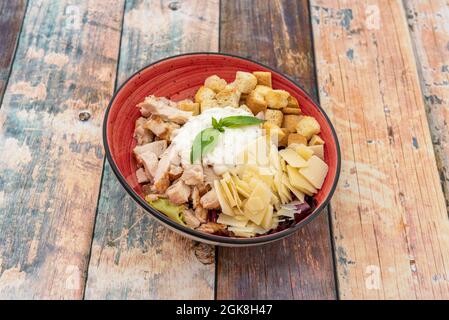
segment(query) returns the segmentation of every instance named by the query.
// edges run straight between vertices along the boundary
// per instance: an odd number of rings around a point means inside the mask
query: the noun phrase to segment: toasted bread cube
[[[303,116],[297,115],[284,115],[283,120],[282,127],[285,128],[289,129],[292,132],[296,132],[296,127],[299,121]]]
[[[246,103],[246,99],[248,95],[249,94],[243,94],[243,92],[240,96],[239,105],[242,105]]]
[[[208,109],[213,108],[219,107],[217,101],[218,100],[213,99],[208,99],[210,100],[204,100],[200,105],[201,113]]]
[[[290,95],[288,99],[288,102],[287,107],[290,108],[296,108],[300,109],[299,103],[297,99],[294,97]]]
[[[294,108],[286,107],[282,109],[282,112],[285,114],[290,114],[299,115],[303,112],[300,111],[302,110],[298,108]]]
[[[279,110],[277,110],[267,109],[265,113],[265,120],[268,122],[270,122],[278,126],[279,127],[281,127],[283,118],[283,113]]]
[[[251,109],[246,105],[245,104],[241,104],[239,108],[251,113],[252,113]]]
[[[264,98],[268,92],[272,91],[272,88],[269,87],[264,85],[257,85],[255,89],[253,90],[255,91],[262,95]]]
[[[206,87],[211,89],[215,92],[217,93],[224,89],[225,88],[227,84],[226,80],[225,80],[221,78],[216,75],[212,75],[205,80],[204,85]]]
[[[241,93],[245,93],[247,94],[251,92],[256,87],[257,83],[257,78],[251,73],[241,71],[237,71],[236,73],[236,77],[235,81],[236,87]]]
[[[300,144],[307,145],[307,141],[306,137],[303,136],[297,133],[291,133],[290,135],[289,133],[287,145],[296,144]]]
[[[314,135],[319,133],[320,131],[320,126],[317,120],[314,118],[310,116],[303,116],[297,124],[296,129],[297,133],[298,133],[304,136],[309,140]]]
[[[282,147],[286,147],[288,144],[288,140],[291,133],[289,129],[285,128],[281,128],[281,130],[284,134],[284,136],[279,140],[278,145],[278,146]]]
[[[324,141],[321,137],[315,134],[316,135],[313,135],[309,142],[309,146],[320,145],[324,145],[325,142]]]
[[[267,110],[267,104],[263,96],[257,92],[256,91],[252,91],[248,96],[246,100],[246,104],[251,110],[253,114],[257,114],[262,111],[262,112],[266,112],[264,111]]]
[[[188,99],[177,102],[179,103],[178,104],[178,107],[180,110],[192,112],[192,113],[194,116],[199,114],[200,108],[200,104],[198,103],[196,103]]]
[[[266,86],[272,88],[272,77],[271,72],[257,71],[253,72],[254,75],[257,79],[257,84]]]
[[[215,92],[211,89],[207,87],[203,86],[201,86],[195,95],[195,102],[200,103],[205,100],[209,100],[214,99],[215,95]]]
[[[286,107],[288,103],[288,98],[290,94],[286,91],[282,90],[271,90],[265,95],[265,99],[269,108],[276,109],[281,109]]]
[[[238,108],[239,107],[240,95],[241,95],[240,91],[235,88],[230,88],[232,89],[225,89],[221,91],[217,94],[215,98],[217,102],[220,107],[225,107],[229,106],[231,107]]]

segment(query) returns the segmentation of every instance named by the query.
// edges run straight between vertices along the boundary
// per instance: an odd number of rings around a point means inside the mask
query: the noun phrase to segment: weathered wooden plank
[[[96,224],[85,298],[90,299],[210,299],[214,298],[214,248],[195,243],[170,231],[153,220],[140,209],[119,185],[108,164],[106,163]],[[120,83],[136,71],[149,63],[164,57],[188,51],[216,51],[218,47],[218,19],[219,13],[218,0],[210,1],[190,0],[173,2],[151,0],[149,1],[127,1],[124,22],[118,79]]]
[[[218,248],[217,298],[225,299],[335,299],[335,288],[327,210],[314,221],[290,238],[267,246],[238,249],[232,248]],[[297,79],[307,91],[316,97],[311,31],[307,1],[273,1],[265,0],[256,2],[250,1],[222,1],[220,45],[221,51],[249,57],[278,69]]]
[[[449,2],[441,0],[426,1],[405,0],[404,3],[408,20],[409,29],[412,39],[418,64],[418,72],[420,77],[422,90],[427,108],[427,113],[438,166],[440,173],[441,182],[445,193],[446,204],[449,208],[449,129],[448,125],[449,121]]]
[[[123,5],[120,1],[105,0],[99,1],[50,1],[30,0],[13,67],[0,112],[0,221],[0,298],[8,299],[19,298],[82,298],[104,155],[101,140],[102,113],[112,94],[114,82]],[[82,122],[79,117],[80,112],[90,112],[90,120]]]
[[[0,47],[0,102],[2,99],[10,71],[12,62],[16,48],[17,42],[19,35],[20,29],[26,8],[26,0],[20,0],[18,1],[4,1],[0,2],[0,43],[2,44]]]
[[[434,154],[412,46],[408,32],[405,11],[400,1],[367,1],[346,0],[337,2],[328,0],[311,0],[311,10],[320,100],[330,115],[336,127],[342,147],[342,173],[339,186],[332,201],[332,221],[337,260],[337,272],[340,296],[344,299],[360,299],[449,298],[449,223]]]

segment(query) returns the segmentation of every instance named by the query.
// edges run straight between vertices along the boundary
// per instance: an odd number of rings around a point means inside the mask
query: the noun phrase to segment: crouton
[[[288,108],[296,108],[300,109],[299,103],[297,99],[294,97],[290,95],[288,99],[287,109]]]
[[[264,98],[268,92],[272,91],[272,88],[269,87],[264,85],[257,85],[255,89],[253,90],[255,91],[262,95]]]
[[[302,110],[298,108],[294,108],[286,107],[282,109],[282,112],[285,114],[290,114],[299,115],[303,112],[300,111]]]
[[[214,98],[215,96],[215,92],[211,89],[207,87],[203,86],[201,86],[195,95],[195,101],[196,103],[200,103],[205,100],[210,100]]]
[[[307,141],[306,137],[303,136],[297,133],[291,133],[290,135],[289,133],[287,145],[296,144],[300,144],[307,145]]]
[[[265,120],[268,122],[270,122],[278,126],[279,127],[281,127],[283,118],[283,114],[281,111],[277,110],[267,109],[265,113]]]
[[[249,94],[245,94],[241,93],[239,103],[239,105],[245,104],[246,103],[246,99],[248,95]]]
[[[206,110],[212,108],[214,108],[219,107],[217,101],[218,100],[212,99],[208,100],[203,100],[200,104],[200,112],[202,113]]]
[[[178,104],[178,107],[180,110],[192,112],[193,115],[198,115],[200,110],[200,104],[192,101],[188,99],[177,102],[179,103]]]
[[[282,131],[284,135],[283,136],[278,142],[278,147],[286,147],[288,144],[289,135],[291,134],[290,130],[286,128],[281,128],[281,132]]]
[[[285,108],[288,104],[288,100],[289,94],[287,91],[281,90],[272,90],[268,92],[267,92],[265,96],[265,99],[269,108],[276,109],[280,109]]]
[[[324,145],[325,142],[323,141],[321,137],[315,134],[316,135],[313,135],[309,142],[309,146],[320,145]]]
[[[205,80],[204,85],[206,87],[211,89],[215,92],[217,93],[224,89],[225,88],[227,84],[226,80],[225,80],[221,78],[216,75],[212,75]]]
[[[246,100],[246,104],[251,110],[253,114],[256,114],[262,111],[264,112],[267,108],[267,104],[263,96],[257,92],[256,91],[252,91],[248,96]]]
[[[236,74],[235,84],[237,89],[242,93],[246,93],[247,94],[251,92],[256,87],[257,83],[257,79],[252,73],[240,71],[237,71]]]
[[[239,107],[240,95],[241,95],[240,91],[235,88],[231,88],[233,89],[225,89],[219,92],[215,97],[219,106],[221,107],[225,107],[229,106],[231,107],[238,108]]]
[[[314,118],[310,116],[303,116],[297,124],[296,129],[297,133],[298,133],[304,136],[309,140],[314,135],[319,133],[320,131],[320,126],[317,120]]]
[[[257,79],[257,84],[259,85],[263,85],[271,88],[272,87],[272,83],[271,72],[257,71],[253,72],[253,74]]]
[[[283,120],[282,127],[285,128],[289,129],[292,132],[296,132],[296,127],[299,121],[302,117],[303,116],[297,115],[284,115]]]

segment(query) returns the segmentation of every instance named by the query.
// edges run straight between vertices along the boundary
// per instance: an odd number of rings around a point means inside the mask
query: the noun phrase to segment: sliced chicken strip
[[[170,145],[164,152],[161,156],[157,169],[154,176],[154,189],[159,193],[164,193],[170,184],[169,175],[170,166],[173,159],[176,159],[177,155],[177,151]]]
[[[149,129],[150,131],[160,138],[166,140],[171,141],[174,137],[179,127],[176,123],[163,121],[160,117],[156,116],[156,117],[152,116],[145,124],[145,128]]]
[[[145,100],[137,105],[140,109],[142,115],[145,116],[153,115],[157,115],[161,117],[165,120],[172,121],[179,124],[183,124],[187,122],[190,117],[194,114],[191,112],[181,110],[177,108],[177,104],[165,98],[161,97],[156,97],[152,95],[145,98]]]
[[[167,148],[167,141],[163,140],[159,140],[150,143],[138,146],[136,146],[133,150],[134,154],[139,161],[139,158],[143,153],[150,152],[154,153],[159,158],[162,154]]]
[[[212,189],[203,196],[201,197],[200,202],[201,206],[206,209],[216,209],[220,208],[220,204],[216,193],[214,189]]]
[[[177,205],[183,204],[187,202],[189,198],[191,190],[190,187],[185,184],[182,180],[178,180],[178,181],[170,186],[166,191],[167,196],[170,201],[171,202]]]
[[[184,215],[184,219],[187,225],[193,228],[195,228],[199,227],[201,223],[200,221],[194,214],[191,210],[185,210],[183,211]]]
[[[202,165],[198,164],[194,164],[196,165],[187,165],[184,167],[184,171],[181,177],[181,180],[186,181],[184,182],[188,185],[195,185],[202,184],[204,176],[203,173]]]
[[[148,178],[152,180],[155,177],[158,166],[159,161],[158,158],[155,153],[154,153],[150,151],[144,152],[146,153],[141,154],[139,158],[145,169],[145,172]]]
[[[171,163],[169,170],[169,177],[172,181],[177,179],[182,176],[183,171],[182,167],[172,164]]]
[[[146,183],[150,181],[150,180],[146,173],[144,168],[140,168],[136,171],[136,175],[138,183]]]
[[[198,206],[195,210],[195,216],[199,219],[201,223],[206,223],[207,221],[208,214],[208,210],[203,208],[200,206]]]
[[[147,129],[143,126],[147,123],[147,119],[143,117],[139,117],[136,121],[135,126],[134,137],[137,141],[138,146],[139,145],[143,145],[152,142],[154,138],[154,134],[148,129]]]

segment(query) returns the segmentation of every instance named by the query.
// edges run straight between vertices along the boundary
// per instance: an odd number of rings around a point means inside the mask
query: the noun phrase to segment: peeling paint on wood
[[[222,299],[336,299],[327,209],[319,217],[289,238],[275,243],[260,247],[238,248],[218,248],[217,285],[217,298]],[[250,57],[276,68],[297,79],[309,93],[316,97],[316,92],[311,34],[307,1],[277,1],[265,0],[257,2],[257,6],[249,1],[222,1],[220,45],[222,51]]]
[[[103,111],[113,92],[114,76],[107,81],[99,81],[98,70],[109,70],[110,74],[115,75],[123,3],[109,0],[76,2],[72,1],[52,1],[30,0],[21,35],[12,72],[6,89],[0,114],[0,184],[0,298],[7,299],[49,298],[56,299],[65,298],[78,299],[82,297],[89,254],[103,161],[103,151],[101,141],[101,127]],[[80,122],[78,112],[87,108],[93,115],[88,122]]]
[[[312,0],[312,21],[320,100],[335,125],[342,148],[343,166],[339,185],[332,201],[332,224],[334,237],[339,294],[342,299],[449,299],[449,281],[443,277],[435,282],[435,275],[447,275],[449,262],[449,223],[434,154],[412,46],[408,32],[406,16],[401,1],[372,1],[366,2],[350,0],[336,2],[328,0]],[[343,14],[338,14],[343,10],[352,10],[350,24],[342,23],[345,18]],[[357,53],[351,62],[345,55],[350,48]]]
[[[449,56],[449,50],[447,50],[446,45],[449,41],[449,3],[443,0],[429,1],[406,0],[404,3],[407,15],[410,32],[415,51],[416,58],[418,63],[418,70],[421,82],[421,86],[426,104],[429,123],[442,185],[445,193],[446,204],[449,209],[449,91],[449,70],[448,66]]]
[[[86,299],[214,299],[214,247],[199,245],[170,231],[144,213],[125,192],[113,174],[109,165],[106,162],[98,211],[85,295]],[[169,7],[171,1],[151,1],[127,1],[124,21],[118,78],[118,84],[122,83],[127,77],[147,64],[167,56],[190,51],[216,51],[218,47],[218,31],[219,1],[204,1],[192,0],[180,1],[176,11]]]

